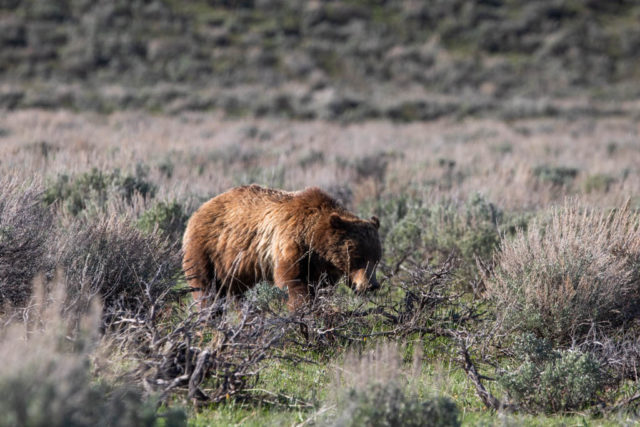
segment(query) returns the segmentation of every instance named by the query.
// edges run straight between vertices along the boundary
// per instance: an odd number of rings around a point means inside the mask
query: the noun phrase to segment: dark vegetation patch
[[[124,174],[118,168],[108,173],[95,168],[90,171],[74,176],[70,176],[65,174],[59,175],[55,181],[51,182],[45,191],[44,202],[48,205],[57,204],[74,216],[86,210],[92,211],[105,209],[109,200],[119,199],[131,205],[135,196],[139,196],[146,200],[155,196],[156,186],[147,179],[148,171],[144,166],[138,164],[133,174]]]
[[[50,268],[50,264],[47,258],[47,245],[49,241],[50,235],[47,231],[53,222],[52,213],[42,203],[42,191],[36,184],[26,185],[21,185],[14,181],[1,180],[2,192],[0,199],[0,304],[7,304],[20,305],[26,304],[30,296],[30,289],[32,280],[37,274]]]
[[[182,236],[186,227],[188,216],[183,205],[174,200],[170,202],[161,201],[157,202],[147,210],[141,214],[137,222],[138,228],[149,235],[158,232],[164,236],[167,236],[169,240],[174,242],[181,241]]]
[[[0,76],[7,81],[24,82],[1,90],[0,107],[59,107],[108,111],[126,108],[172,111],[221,109],[232,115],[245,114],[352,120],[381,117],[399,121],[428,120],[452,113],[462,115],[494,112],[513,118],[557,113],[559,107],[538,102],[539,95],[564,97],[585,90],[594,97],[631,99],[638,94],[634,83],[639,62],[640,33],[636,24],[640,7],[632,1],[609,2],[604,7],[598,2],[562,2],[464,1],[390,2],[346,0],[312,3],[284,0],[244,2],[175,1],[171,0],[70,2],[62,0],[16,0],[0,4]],[[425,94],[445,94],[448,98],[396,96],[408,88],[424,88]],[[290,81],[306,89],[287,90]],[[502,107],[498,99],[514,100]],[[599,108],[582,106],[596,114]],[[394,101],[379,103],[393,94]]]
[[[508,366],[499,379],[499,383],[504,387],[508,394],[521,408],[533,411],[543,411],[549,413],[583,409],[597,402],[598,395],[604,392],[606,381],[603,368],[595,356],[588,352],[584,353],[578,350],[554,350],[552,345],[545,339],[539,339],[532,335],[525,335],[514,343],[514,365]]]

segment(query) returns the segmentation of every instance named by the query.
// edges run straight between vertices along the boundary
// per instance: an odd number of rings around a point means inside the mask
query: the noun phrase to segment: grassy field
[[[129,112],[106,115],[28,110],[7,112],[0,117],[0,282],[3,307],[0,325],[4,368],[0,372],[0,390],[10,396],[1,406],[0,425],[79,422],[114,415],[113,425],[348,425],[402,422],[441,425],[628,425],[637,423],[637,304],[640,291],[640,242],[637,213],[640,208],[640,127],[632,112],[598,119],[589,116],[508,120],[472,118],[401,124],[382,120],[351,123],[270,119],[229,119],[214,113],[183,113],[171,116]],[[180,239],[187,217],[205,200],[233,186],[253,183],[290,190],[319,185],[360,216],[380,216],[384,253],[380,274],[384,286],[377,295],[356,296],[342,285],[328,292],[327,300],[297,317],[287,314],[280,297],[264,287],[204,322],[189,307],[190,297],[176,294],[185,285],[180,270]],[[194,389],[183,379],[168,387],[187,357],[187,367],[207,351],[213,354]],[[501,406],[491,409],[478,396],[477,378]],[[465,355],[481,377],[470,374]],[[93,416],[77,408],[94,407]],[[299,323],[312,331],[301,335]]]

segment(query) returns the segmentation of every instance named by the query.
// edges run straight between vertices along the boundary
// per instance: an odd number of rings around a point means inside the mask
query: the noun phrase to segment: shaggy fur
[[[197,290],[196,297],[221,291],[232,294],[239,294],[263,280],[274,282],[281,289],[287,288],[289,292],[289,308],[293,310],[305,302],[311,294],[310,284],[318,283],[323,279],[334,285],[345,274],[349,283],[359,291],[377,287],[375,268],[381,257],[381,246],[378,233],[379,221],[375,216],[368,220],[362,220],[346,210],[337,202],[318,188],[311,188],[298,192],[288,192],[252,185],[234,188],[213,198],[201,206],[189,220],[183,239],[183,267],[190,286]]]

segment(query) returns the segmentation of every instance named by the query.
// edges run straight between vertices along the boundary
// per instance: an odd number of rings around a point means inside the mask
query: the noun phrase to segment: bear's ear
[[[338,229],[342,229],[346,227],[347,223],[339,214],[335,212],[331,214],[330,219],[330,223],[333,228]]]
[[[372,216],[370,220],[376,229],[379,229],[380,225],[380,222],[378,217],[376,216]]]

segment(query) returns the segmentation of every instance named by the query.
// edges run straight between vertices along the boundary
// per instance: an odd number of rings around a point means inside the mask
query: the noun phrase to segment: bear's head
[[[359,292],[376,289],[380,286],[376,278],[376,269],[382,255],[382,250],[378,231],[380,222],[375,216],[368,220],[362,220],[357,218],[344,216],[337,213],[332,213],[329,219],[329,241],[327,257],[330,262],[347,277],[350,286]]]

